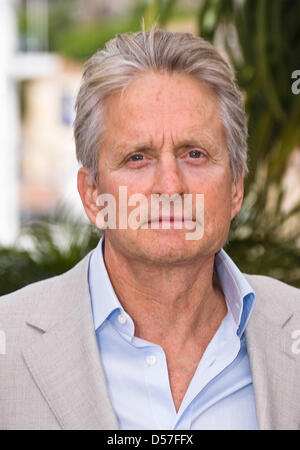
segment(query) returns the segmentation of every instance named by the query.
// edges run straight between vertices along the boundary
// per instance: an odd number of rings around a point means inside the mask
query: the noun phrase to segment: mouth
[[[150,226],[154,224],[166,224],[164,225],[171,224],[169,225],[174,224],[173,225],[177,224],[179,226],[180,224],[182,228],[184,227],[191,228],[189,227],[194,227],[197,221],[189,217],[168,216],[160,216],[155,218],[150,218],[148,221],[148,225]]]

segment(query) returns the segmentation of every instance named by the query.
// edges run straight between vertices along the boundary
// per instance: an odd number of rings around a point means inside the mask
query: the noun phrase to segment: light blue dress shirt
[[[226,300],[228,312],[203,354],[178,411],[176,412],[170,388],[165,352],[160,346],[134,336],[134,324],[132,319],[123,308],[114,291],[104,263],[104,239],[102,238],[91,256],[88,276],[95,330],[111,402],[119,423],[120,429],[184,430],[205,429],[258,429],[251,373],[244,336],[244,331],[254,305],[255,294],[243,275],[223,249],[216,254],[214,268],[218,275]]]

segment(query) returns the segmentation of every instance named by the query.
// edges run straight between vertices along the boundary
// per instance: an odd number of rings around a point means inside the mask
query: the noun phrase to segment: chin
[[[115,249],[123,254],[127,258],[138,260],[145,263],[166,265],[167,264],[179,264],[193,262],[200,258],[213,255],[220,249],[221,245],[218,238],[217,240],[215,235],[205,234],[202,239],[196,240],[187,240],[185,234],[187,230],[163,230],[118,230],[108,234]]]
[[[135,241],[134,246],[136,253],[142,256],[142,258],[157,264],[175,264],[194,259],[201,253],[201,245],[200,241],[186,240],[185,236],[186,230],[149,230],[149,233],[139,236]]]

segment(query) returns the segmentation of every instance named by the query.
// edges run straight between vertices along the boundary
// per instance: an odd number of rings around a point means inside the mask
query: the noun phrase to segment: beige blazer
[[[59,276],[35,283],[13,293],[0,298],[0,429],[118,429],[118,423],[110,402],[94,330],[88,282],[88,264],[91,252],[69,271]],[[300,291],[276,280],[267,277],[247,275],[247,279],[256,291],[257,301],[246,331],[247,345],[252,372],[259,429],[300,429],[300,344],[296,342],[300,334]]]

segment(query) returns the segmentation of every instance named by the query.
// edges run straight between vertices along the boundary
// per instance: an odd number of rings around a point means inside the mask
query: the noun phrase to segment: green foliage
[[[136,16],[127,16],[123,17],[117,17],[101,19],[93,23],[85,24],[74,24],[69,27],[61,29],[52,34],[51,43],[51,50],[61,54],[69,58],[76,60],[83,61],[87,59],[98,50],[102,48],[107,41],[113,38],[116,34],[131,31],[136,31],[140,29],[141,23]]]
[[[149,3],[147,8],[147,4],[145,1],[145,7],[143,13],[145,24],[146,29],[150,29],[153,23],[157,23],[159,27],[163,28],[172,15],[176,2],[176,0],[154,0]]]
[[[96,247],[100,236],[95,232],[93,227],[89,224],[83,223],[71,217],[70,213],[62,207],[56,210],[52,216],[35,221],[23,228],[21,233],[15,246],[8,248],[0,248],[0,278],[2,281],[0,285],[0,296],[11,292],[33,282],[51,277],[63,273],[71,268],[91,250]],[[23,249],[25,242],[27,250]]]
[[[171,17],[174,18],[185,17],[192,14],[191,8],[180,8],[176,7],[176,0],[155,0],[151,2],[144,0],[137,0],[126,14],[118,15],[98,15],[87,23],[78,17],[77,2],[73,0],[52,0],[49,2],[48,35],[48,40],[49,50],[63,55],[70,59],[81,61],[85,61],[97,50],[103,48],[104,44],[118,33],[139,31],[144,21],[147,30],[154,21],[162,28]],[[23,5],[19,10],[18,20],[19,22],[19,32],[23,42],[22,46],[26,49],[26,36],[28,32],[26,11]]]
[[[64,30],[57,33],[52,38],[52,49],[61,54],[69,58],[76,60],[83,61],[89,58],[95,52],[103,47],[105,43],[112,38],[118,33],[128,32],[128,30],[134,31],[140,29],[140,24],[121,18],[112,20],[100,21],[94,24],[82,25]]]
[[[283,196],[283,190],[274,193],[277,197],[272,206],[265,207],[265,200],[260,198],[261,187],[253,188],[246,197],[241,211],[233,221],[228,241],[225,249],[242,271],[252,274],[260,274],[273,277],[300,288],[300,255],[299,224],[300,204],[296,205],[291,211],[284,212],[280,209]]]
[[[144,0],[136,2],[128,13],[122,16],[97,17],[94,21],[87,24],[78,21],[69,13],[70,9],[68,2],[54,3],[49,11],[51,11],[49,23],[49,45],[50,49],[69,58],[81,61],[88,59],[94,52],[103,47],[105,43],[119,33],[140,31],[143,21],[147,30],[155,22],[162,28],[171,17],[180,17],[192,14],[190,9],[176,8],[176,0],[155,0],[151,2]]]

